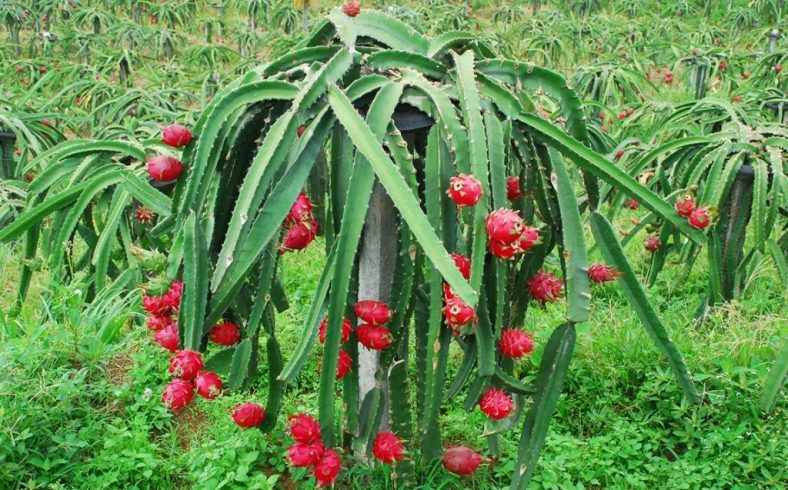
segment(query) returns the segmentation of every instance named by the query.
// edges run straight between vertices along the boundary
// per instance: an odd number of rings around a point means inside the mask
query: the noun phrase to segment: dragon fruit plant
[[[443,401],[463,396],[467,411],[479,409],[488,416],[483,430],[493,455],[500,455],[500,433],[516,429],[522,433],[511,488],[524,489],[531,480],[575,345],[576,325],[589,319],[592,284],[616,281],[668,362],[690,403],[699,401],[690,374],[624,254],[616,232],[600,210],[600,185],[618,189],[693,242],[704,243],[706,237],[664,200],[593,149],[578,96],[560,75],[539,66],[496,58],[494,51],[472,34],[454,31],[429,40],[398,20],[377,11],[336,9],[297,48],[219,89],[194,125],[164,135],[177,149],[118,142],[66,142],[48,156],[68,165],[47,167],[39,185],[42,190],[84,169],[80,157],[94,158],[90,178],[62,193],[40,193],[16,221],[0,231],[5,242],[27,232],[29,257],[36,257],[40,220],[54,212],[58,218],[41,245],[56,264],[65,263],[63,250],[48,250],[78,234],[97,240],[85,259],[98,284],[141,262],[129,252],[133,236],[167,248],[165,274],[183,283],[177,315],[154,321],[158,343],[175,352],[205,353],[209,342],[223,347],[202,363],[174,363],[173,372],[195,376],[198,394],[212,396],[219,389],[241,389],[257,377],[257,367],[265,356],[269,388],[265,408],[240,407],[233,416],[239,425],[269,431],[277,424],[284,386],[296,378],[314,349],[322,355],[316,437],[297,438],[287,456],[295,466],[311,467],[320,485],[335,479],[341,467],[340,447],[383,463],[394,462],[399,482],[406,486],[414,482],[413,455],[427,461],[441,459],[449,472],[472,474],[484,460],[475,448],[444,449],[439,425]],[[376,181],[392,201],[397,225],[390,233],[398,249],[390,297],[359,298],[359,250]],[[280,352],[274,314],[287,308],[287,297],[278,278],[282,255],[320,244],[327,248],[327,258],[294,352]],[[545,307],[555,314],[557,327],[542,346],[529,332],[528,308]],[[411,143],[395,121],[402,112],[417,112],[430,121],[421,146]],[[374,387],[362,398],[359,388],[359,350],[372,348],[379,355]],[[132,197],[154,213],[156,221],[147,233],[134,233]],[[194,396],[191,380],[182,380],[167,389],[166,403],[183,407]],[[535,348],[542,353],[534,383],[525,382],[513,373]],[[589,268],[584,218],[605,263]],[[449,348],[456,341],[463,359],[449,370]],[[147,185],[146,178],[174,180],[174,190]],[[168,157],[154,160],[146,173],[146,160],[162,153]],[[413,360],[417,377],[407,372]]]

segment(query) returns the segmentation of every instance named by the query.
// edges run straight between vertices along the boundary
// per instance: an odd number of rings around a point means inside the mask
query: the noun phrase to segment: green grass
[[[714,310],[706,323],[696,326],[691,318],[706,286],[701,262],[685,282],[678,263],[668,267],[650,294],[697,381],[704,404],[687,406],[668,368],[614,283],[595,290],[592,320],[580,328],[578,347],[531,488],[775,488],[785,482],[784,462],[788,457],[785,397],[781,397],[773,415],[764,418],[756,408],[764,377],[786,334],[784,301],[773,271],[766,269],[750,286],[742,302]],[[108,311],[125,311],[123,296],[107,298],[100,307],[87,308],[74,287],[45,290],[43,320],[18,320],[13,338],[7,335],[0,349],[4,375],[0,381],[0,481],[3,488],[311,488],[311,480],[304,470],[289,471],[283,456],[289,443],[282,416],[273,434],[239,430],[230,420],[229,408],[243,400],[265,401],[265,365],[251,394],[228,393],[213,401],[198,399],[179,414],[170,414],[158,400],[167,379],[167,355],[150,342],[141,313],[133,315],[134,322],[123,321],[117,336],[101,339]],[[277,316],[277,328],[285,354],[295,346],[324,257],[318,245],[306,253],[286,255],[282,275],[291,308]],[[503,457],[490,463],[471,480],[453,477],[437,465],[418,465],[422,488],[507,488],[519,434],[514,430],[503,437]],[[445,442],[468,444],[486,454],[486,442],[480,432],[485,420],[480,411],[464,412],[462,395],[446,405],[441,417]],[[283,413],[315,412],[319,357],[314,353],[294,384],[287,388]],[[393,488],[389,469],[357,463],[343,474],[339,488]],[[532,311],[526,326],[541,345],[562,317],[560,305]],[[517,366],[520,376],[532,376],[539,348],[531,358]],[[634,243],[628,248],[636,263],[644,266],[647,258]],[[447,379],[451,381],[457,363],[451,365]]]

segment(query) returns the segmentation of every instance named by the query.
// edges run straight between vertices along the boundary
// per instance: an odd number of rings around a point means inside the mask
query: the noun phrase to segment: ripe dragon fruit
[[[559,279],[551,273],[540,271],[529,280],[528,285],[531,297],[540,303],[543,307],[544,303],[553,302],[562,295],[563,281]]]
[[[512,202],[523,196],[520,184],[521,180],[519,176],[511,176],[507,178],[507,199]]]
[[[602,264],[594,264],[588,267],[588,276],[591,281],[598,284],[614,281],[623,274],[613,267]]]
[[[147,328],[155,332],[161,331],[171,325],[173,322],[172,318],[168,316],[149,315],[146,322],[147,324]]]
[[[711,224],[712,217],[712,213],[711,209],[707,206],[698,206],[692,211],[688,217],[688,221],[691,226],[696,229],[702,230],[706,228]]]
[[[175,379],[168,384],[165,388],[162,397],[162,402],[171,410],[177,410],[189,404],[193,397],[194,393],[192,385],[190,382],[179,379]]]
[[[302,125],[297,128],[296,134],[298,138],[301,138],[305,131],[305,126]]]
[[[372,453],[374,457],[384,463],[392,464],[403,459],[404,447],[398,436],[392,432],[388,431],[378,432],[373,444]]]
[[[513,259],[513,258],[523,251],[519,248],[519,241],[508,244],[493,240],[488,241],[488,247],[492,255],[497,258],[507,260]]]
[[[474,473],[482,462],[481,456],[474,450],[464,446],[459,446],[445,450],[442,462],[444,468],[453,473],[464,476],[470,475]]]
[[[689,217],[692,212],[695,208],[696,204],[695,200],[692,195],[688,194],[681,199],[676,201],[674,205],[676,211],[679,216],[684,217]]]
[[[146,170],[153,180],[161,182],[169,182],[178,178],[182,172],[183,166],[180,161],[173,157],[165,155],[159,155],[148,160]]]
[[[657,251],[662,245],[661,241],[659,237],[655,235],[650,235],[645,238],[644,245],[645,249],[652,253]]]
[[[502,208],[493,211],[486,217],[485,222],[486,231],[491,240],[495,240],[504,244],[510,244],[516,241],[522,234],[524,224],[522,219],[517,211],[509,209]]]
[[[204,365],[201,354],[195,351],[187,349],[184,349],[177,352],[170,360],[169,372],[174,376],[186,380],[191,380],[195,378]]]
[[[624,207],[631,210],[637,210],[639,207],[639,202],[635,199],[631,198],[627,198],[625,202]]]
[[[467,280],[469,280],[471,275],[471,263],[469,258],[464,255],[460,254],[452,253],[451,257],[453,261],[463,277]]]
[[[243,428],[249,428],[259,426],[265,419],[266,415],[263,407],[255,403],[248,402],[234,406],[231,416],[235,424]]]
[[[532,352],[534,346],[532,336],[529,334],[518,329],[510,328],[502,331],[500,337],[498,345],[498,349],[502,356],[512,359],[516,359],[524,356]]]
[[[393,312],[386,303],[374,300],[362,300],[357,303],[354,308],[354,312],[358,318],[367,323],[373,325],[382,325],[389,321],[393,315]]]
[[[177,351],[179,347],[179,333],[177,324],[173,324],[157,332],[154,337],[155,341],[168,351],[173,352]]]
[[[472,175],[461,174],[450,179],[450,185],[447,192],[450,197],[459,207],[468,206],[474,206],[480,199],[483,193],[481,183]]]
[[[320,487],[331,485],[336,479],[341,469],[341,460],[338,454],[332,449],[326,449],[322,454],[320,459],[313,469],[313,475],[316,479],[319,488]]]
[[[281,252],[303,250],[317,237],[317,222],[311,218],[297,223],[288,228],[280,248]]]
[[[445,306],[442,310],[446,319],[446,323],[457,333],[458,329],[476,320],[475,309],[467,305],[458,298],[454,298],[446,302]]]
[[[337,380],[341,379],[347,374],[351,371],[352,365],[352,359],[349,353],[344,350],[340,350],[338,355],[338,359],[336,377]]]
[[[296,199],[291,208],[286,219],[286,224],[295,224],[302,221],[306,221],[312,219],[313,206],[311,201],[304,192],[301,192]]]
[[[342,326],[342,330],[341,339],[340,343],[343,344],[348,341],[353,330],[352,326],[349,319],[343,317]],[[319,327],[318,338],[321,343],[325,343],[327,324],[327,318],[324,318],[321,323]]]
[[[218,375],[210,371],[200,371],[194,381],[194,383],[197,393],[207,399],[212,399],[222,392],[222,381]]]
[[[162,128],[162,141],[169,146],[174,147],[180,147],[188,145],[192,141],[193,136],[190,130],[185,126],[178,124],[173,124]]]
[[[530,250],[534,244],[539,243],[539,229],[527,226],[524,226],[523,230],[519,239],[517,242],[519,249],[523,252]]]
[[[356,336],[359,342],[369,349],[376,350],[382,350],[387,348],[391,345],[392,337],[390,331],[386,328],[387,327],[367,324],[361,324],[356,330]]]
[[[300,413],[301,414],[291,415],[288,419],[288,430],[295,441],[302,444],[310,444],[318,440],[321,435],[321,429],[317,420],[308,414]]]
[[[234,323],[228,322],[223,322],[214,326],[209,333],[209,340],[214,343],[225,346],[231,346],[237,343],[240,339],[240,333],[238,327]]]
[[[514,407],[512,399],[502,389],[490,388],[484,392],[479,401],[479,407],[491,420],[500,420],[508,417],[511,413]]]
[[[295,467],[302,468],[315,466],[319,461],[325,449],[322,441],[319,439],[311,443],[299,443],[292,446],[288,449],[288,458],[291,464]]]
[[[353,0],[343,5],[342,9],[343,13],[349,17],[356,17],[360,13],[361,9],[358,0]]]

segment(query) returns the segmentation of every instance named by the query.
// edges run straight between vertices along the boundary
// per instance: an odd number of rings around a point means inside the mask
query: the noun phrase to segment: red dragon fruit
[[[150,315],[147,318],[147,328],[155,332],[161,331],[171,325],[173,321],[171,317],[168,316]]]
[[[235,424],[243,428],[249,428],[259,426],[265,419],[266,415],[263,407],[255,403],[248,402],[234,406],[231,416]]]
[[[482,190],[481,183],[472,175],[461,174],[450,179],[450,185],[447,193],[458,206],[474,206],[482,196]]]
[[[390,332],[386,327],[367,324],[361,324],[356,330],[356,336],[359,342],[363,344],[366,347],[373,350],[382,350],[387,348],[391,345],[392,337]]]
[[[171,352],[177,351],[179,347],[179,333],[177,324],[173,324],[155,333],[154,340],[164,348]]]
[[[471,275],[471,263],[468,257],[464,255],[460,254],[452,253],[451,257],[453,261],[463,277],[467,280],[469,280]]]
[[[650,235],[645,238],[644,245],[645,249],[650,252],[654,253],[660,248],[662,244],[660,238],[655,235]]]
[[[692,211],[688,217],[688,221],[691,226],[696,229],[702,230],[706,228],[711,224],[712,217],[712,213],[711,209],[707,206],[698,206]]]
[[[347,374],[351,371],[352,365],[352,359],[349,353],[344,350],[340,350],[338,355],[338,359],[336,375],[337,380],[341,379]]]
[[[494,257],[506,260],[512,259],[522,251],[519,246],[519,242],[518,241],[508,244],[493,240],[488,241],[488,247],[491,253]]]
[[[341,343],[343,344],[348,341],[353,330],[352,326],[348,318],[343,318],[342,325]],[[321,323],[319,327],[318,337],[321,343],[325,343],[327,324],[327,318],[324,318]]]
[[[306,248],[317,236],[317,222],[313,219],[309,219],[296,223],[289,228],[286,233],[280,248],[282,252],[302,250]]]
[[[192,141],[193,136],[190,130],[185,126],[178,124],[173,124],[162,128],[162,141],[166,144],[172,147],[180,147],[188,145]]]
[[[153,180],[161,182],[169,182],[178,178],[182,172],[183,166],[180,161],[173,157],[165,155],[159,155],[148,160],[147,171]]]
[[[162,397],[162,401],[170,410],[177,410],[189,404],[193,397],[194,393],[193,388],[190,382],[179,379],[175,379],[168,384],[165,388]]]
[[[551,273],[540,271],[529,280],[528,285],[531,297],[537,301],[542,305],[549,302],[553,302],[561,296],[564,282]]]
[[[187,349],[184,349],[177,352],[170,360],[169,372],[174,376],[186,380],[191,380],[195,378],[204,365],[201,354],[195,351]]]
[[[212,399],[222,392],[222,382],[219,376],[213,372],[209,371],[200,371],[194,381],[194,383],[197,393],[207,399]]]
[[[301,138],[305,131],[305,126],[302,125],[297,128],[296,134],[298,138]]]
[[[623,274],[613,267],[602,264],[594,264],[588,267],[588,276],[591,281],[598,284],[614,281]]]
[[[464,476],[470,475],[474,473],[482,462],[481,456],[474,450],[464,446],[459,446],[445,450],[442,462],[443,466],[449,471],[456,474]]]
[[[507,178],[507,199],[512,202],[523,196],[520,184],[521,180],[519,176],[511,176]]]
[[[240,333],[237,325],[231,322],[222,322],[212,328],[209,333],[209,340],[214,343],[225,346],[231,346],[237,343],[240,339]]]
[[[516,241],[522,234],[524,224],[522,219],[517,211],[509,209],[502,208],[493,211],[486,217],[485,222],[486,230],[491,240],[497,241],[506,244],[510,244]]]
[[[444,283],[443,286],[443,295],[444,301],[448,301],[457,298],[457,296],[453,289],[452,289],[448,283]]]
[[[531,335],[518,329],[510,328],[502,331],[499,341],[498,349],[502,356],[513,359],[520,358],[532,352],[534,345]]]
[[[508,417],[514,408],[512,399],[502,389],[490,388],[482,395],[479,401],[479,407],[491,420],[500,420]]]
[[[356,316],[366,323],[373,325],[382,325],[389,321],[393,315],[392,311],[386,303],[374,300],[362,300],[355,305],[354,310]]]
[[[475,310],[471,307],[467,305],[458,298],[454,298],[454,299],[447,301],[442,311],[446,319],[446,323],[456,332],[460,328],[476,320]]]
[[[299,443],[292,446],[288,449],[288,459],[294,467],[302,468],[315,466],[319,461],[325,449],[322,441],[319,439],[311,443]]]
[[[353,0],[343,5],[342,9],[343,13],[349,17],[355,17],[360,14],[361,9],[358,0]]]
[[[372,453],[374,457],[384,463],[392,464],[403,459],[404,446],[397,435],[389,431],[383,431],[378,433],[374,441],[373,446]]]
[[[331,485],[336,479],[341,469],[341,460],[338,454],[332,449],[326,449],[322,454],[320,459],[313,469],[313,475],[315,476],[318,486],[321,487]]]
[[[301,192],[296,199],[290,210],[286,220],[287,224],[291,225],[302,221],[306,221],[312,219],[313,206],[311,201],[304,192]]]
[[[639,207],[639,202],[635,199],[631,198],[627,198],[624,205],[627,209],[633,210],[637,210]]]
[[[310,444],[318,440],[321,435],[321,429],[317,420],[311,416],[305,413],[299,413],[301,414],[291,415],[288,419],[288,428],[291,435],[296,442],[303,444]]]
[[[517,241],[519,249],[523,252],[530,250],[534,244],[539,243],[539,229],[527,226],[524,226],[522,233],[518,241]]]
[[[696,204],[695,200],[693,196],[688,194],[681,199],[676,201],[674,205],[676,211],[679,216],[684,217],[689,217],[692,212],[695,208]]]

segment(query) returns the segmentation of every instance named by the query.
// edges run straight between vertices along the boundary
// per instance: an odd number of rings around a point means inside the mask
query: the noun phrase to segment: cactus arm
[[[128,204],[129,193],[123,190],[119,190],[113,195],[106,221],[93,251],[91,262],[95,267],[94,282],[95,280],[95,289],[99,291],[103,290],[106,283],[106,274],[108,267],[111,251],[115,236],[117,235],[119,223]]]
[[[392,70],[412,69],[426,76],[439,79],[445,76],[446,72],[446,68],[443,64],[428,57],[413,52],[390,50],[387,50],[369,55],[366,60],[368,64],[372,69],[381,71]]]
[[[595,240],[605,260],[613,265],[623,274],[620,280],[621,287],[655,345],[664,354],[688,401],[692,403],[699,403],[699,398],[689,372],[680,353],[671,340],[665,327],[648,299],[644,290],[631,266],[626,258],[613,228],[604,216],[598,213],[593,213],[591,219],[591,229]]]
[[[556,178],[557,196],[560,209],[563,247],[563,255],[566,261],[567,297],[568,308],[567,319],[574,324],[587,321],[590,315],[590,285],[587,272],[588,268],[587,249],[585,243],[582,222],[573,185],[561,156],[555,154],[552,160],[553,174]]]
[[[189,349],[198,350],[202,341],[206,305],[208,289],[209,261],[201,223],[193,211],[186,219],[184,230],[184,271],[183,276],[184,288],[181,306],[179,310],[178,322],[182,346]]]
[[[772,411],[776,403],[777,398],[788,373],[788,342],[785,342],[766,378],[764,390],[760,400],[760,407],[762,411],[768,413]]]
[[[252,353],[252,343],[251,339],[247,338],[241,341],[236,347],[232,358],[227,386],[231,389],[236,390],[241,388],[246,378],[248,368]]]

